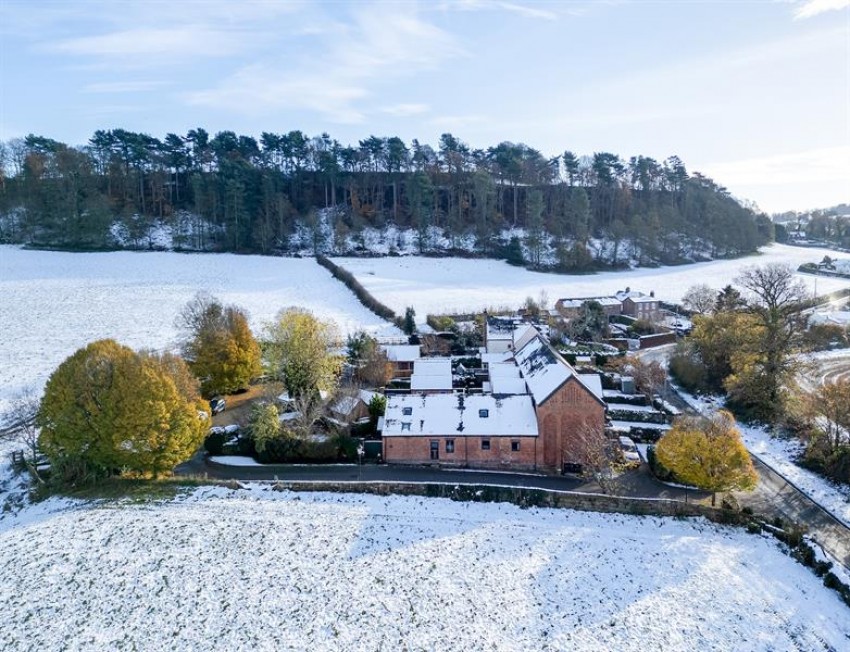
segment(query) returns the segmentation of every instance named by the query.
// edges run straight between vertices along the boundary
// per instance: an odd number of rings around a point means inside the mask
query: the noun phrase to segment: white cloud
[[[244,67],[212,88],[188,94],[185,99],[191,104],[224,107],[246,113],[268,113],[284,109],[303,109],[320,112],[325,118],[338,123],[360,122],[366,117],[357,103],[372,94],[374,87],[421,71],[435,68],[449,58],[461,55],[462,51],[451,35],[419,17],[415,5],[396,5],[390,13],[382,4],[371,5],[356,5],[345,28],[315,35],[318,42],[310,50],[324,54],[292,60],[269,59]],[[421,107],[417,105],[397,105],[397,111],[419,112]]]
[[[850,0],[805,0],[800,6],[796,8],[794,13],[795,19],[802,19],[812,17],[828,11],[839,10],[847,8],[850,4]]]
[[[234,54],[239,48],[234,35],[202,26],[182,26],[171,28],[141,28],[107,33],[102,35],[82,37],[64,40],[48,46],[44,49],[65,54],[98,57],[126,57],[130,58],[145,57],[160,59],[182,56],[222,57]]]
[[[846,188],[850,190],[850,145],[812,149],[804,151],[741,160],[713,163],[700,167],[708,176],[722,181],[726,184],[774,186],[778,185],[834,181],[846,181]]]
[[[283,73],[273,65],[255,64],[241,69],[216,88],[186,94],[185,98],[190,104],[215,107],[249,115],[263,115],[283,109],[301,109],[320,112],[326,118],[336,123],[351,124],[364,121],[364,114],[355,108],[353,103],[367,96],[367,91],[353,84],[338,83],[319,77]]]
[[[428,105],[419,103],[402,103],[399,104],[388,106],[381,109],[382,112],[395,117],[406,117],[423,114],[428,112],[430,107]]]
[[[489,120],[486,116],[479,114],[470,114],[468,115],[450,115],[437,117],[429,120],[428,124],[444,129],[460,129],[485,123]]]

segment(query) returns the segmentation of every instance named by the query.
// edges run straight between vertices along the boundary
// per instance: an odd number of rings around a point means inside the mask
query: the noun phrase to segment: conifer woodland
[[[151,235],[156,226],[167,225],[173,234],[173,246],[179,249],[285,254],[307,250],[312,253],[371,254],[361,235],[369,227],[382,231],[391,225],[414,234],[415,250],[423,254],[459,254],[502,258],[532,267],[574,271],[617,266],[666,264],[749,253],[774,238],[770,219],[737,201],[722,187],[700,173],[690,173],[676,155],[661,162],[641,155],[626,159],[605,151],[582,157],[568,150],[550,159],[527,145],[504,142],[485,149],[473,149],[450,133],[442,134],[436,148],[413,139],[409,145],[400,138],[370,136],[355,146],[343,145],[326,134],[310,138],[299,130],[278,134],[264,131],[259,139],[225,130],[212,136],[200,127],[183,136],[171,133],[161,139],[120,129],[98,130],[85,146],[71,146],[36,134],[0,144],[0,241],[72,249],[156,246]]]

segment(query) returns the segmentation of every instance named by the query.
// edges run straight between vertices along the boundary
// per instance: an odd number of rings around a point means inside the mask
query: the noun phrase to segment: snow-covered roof
[[[491,380],[497,377],[503,377],[520,378],[520,370],[514,362],[501,362],[499,363],[493,363],[488,366],[488,372]]]
[[[650,303],[654,303],[660,300],[653,296],[640,296],[636,297],[630,296],[625,298],[630,300],[636,304]]]
[[[850,325],[850,311],[824,311],[820,312],[816,312],[810,316],[810,323],[815,324],[833,324],[841,326],[846,326]]]
[[[420,376],[412,375],[410,388],[412,392],[423,391],[450,391],[453,387],[451,375],[447,377],[439,376]]]
[[[413,395],[389,395],[382,436],[444,436],[448,435],[465,436],[537,436],[538,432],[535,410],[530,396],[526,395],[499,397],[488,395],[464,395],[456,394]]]
[[[413,375],[443,376],[447,375],[451,376],[451,358],[425,358],[414,361]]]
[[[615,292],[616,299],[617,297],[621,302],[627,298],[631,298],[633,299],[645,296],[643,292],[628,290],[629,289]]]
[[[522,348],[534,338],[539,336],[539,332],[532,324],[526,324],[517,327],[514,331],[514,350],[518,350]]]
[[[414,361],[413,373],[411,377],[411,391],[426,391],[431,390],[444,391],[452,389],[452,379],[451,358],[427,358]]]
[[[331,407],[331,411],[337,414],[344,415],[349,415],[357,406],[361,401],[368,406],[374,396],[379,394],[376,392],[360,389],[356,394],[340,397]]]
[[[511,358],[513,352],[509,351],[503,351],[505,352],[493,353],[481,352],[481,358],[482,364],[486,364],[489,365],[501,363]]]
[[[287,404],[293,403],[295,399],[290,396],[288,391],[285,391],[276,398],[280,403]],[[319,394],[322,401],[323,400],[327,400],[330,394],[325,390],[320,390]]]
[[[336,401],[331,407],[331,411],[340,415],[348,415],[353,411],[361,400],[359,396],[343,396]]]
[[[380,395],[380,393],[373,391],[360,389],[359,393],[359,397],[364,403],[368,405],[374,397]]]
[[[603,306],[618,306],[622,303],[619,298],[612,296],[604,296],[602,297],[592,297],[568,298],[560,299],[559,302],[564,308],[580,308],[586,303],[593,301],[598,303]]]
[[[515,378],[503,376],[496,376],[490,380],[490,389],[493,394],[505,395],[526,394],[527,390],[525,381],[521,378],[517,377]]]
[[[538,336],[514,354],[521,373],[527,384],[530,392],[538,405],[544,401],[574,374],[573,369],[561,358]]]
[[[420,347],[417,345],[383,345],[382,348],[386,354],[389,361],[396,362],[411,362],[420,359]]]
[[[601,401],[603,401],[603,390],[601,380],[601,376],[598,374],[578,374],[577,377],[583,385]]]

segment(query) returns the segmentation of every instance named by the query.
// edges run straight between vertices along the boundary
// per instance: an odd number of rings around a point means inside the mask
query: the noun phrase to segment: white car
[[[627,463],[640,463],[640,456],[635,443],[629,436],[620,436],[619,439],[620,447],[624,458]]]

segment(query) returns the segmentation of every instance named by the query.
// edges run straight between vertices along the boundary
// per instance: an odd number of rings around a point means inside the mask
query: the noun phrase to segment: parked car
[[[209,401],[211,411],[213,415],[220,413],[224,411],[226,406],[226,401],[222,398],[214,398]]]
[[[624,458],[627,463],[640,463],[640,456],[635,443],[629,436],[620,436],[619,438],[620,448]]]

